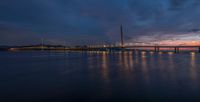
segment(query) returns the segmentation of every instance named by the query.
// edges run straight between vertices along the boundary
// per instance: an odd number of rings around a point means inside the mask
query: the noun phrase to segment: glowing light
[[[152,52],[151,50],[150,54],[154,54],[153,50]]]
[[[144,51],[140,52],[143,54],[146,54],[146,52]]]
[[[142,53],[142,57],[146,57],[145,54],[146,56],[146,52],[144,51],[140,52]]]
[[[19,49],[15,48],[11,48],[8,50],[13,51],[17,51]]]
[[[168,52],[169,55],[173,55],[175,53],[173,52]]]
[[[193,55],[197,54],[195,52],[191,52],[192,56]]]

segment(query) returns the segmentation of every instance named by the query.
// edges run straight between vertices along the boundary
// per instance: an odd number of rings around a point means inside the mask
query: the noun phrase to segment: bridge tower
[[[121,24],[120,28],[121,34],[120,33],[121,39],[121,47],[124,47],[124,35],[123,30],[123,26]]]

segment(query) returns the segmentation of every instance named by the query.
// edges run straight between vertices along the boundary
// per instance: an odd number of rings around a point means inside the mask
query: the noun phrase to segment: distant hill
[[[87,48],[87,46],[86,45],[82,46],[72,46],[74,47],[59,45],[50,45],[46,44],[44,45],[40,44],[37,44],[33,45],[28,45],[14,46],[0,46],[0,51],[4,51],[8,50],[12,51],[21,50],[62,50],[68,48],[73,48],[71,49],[75,48],[79,48],[77,49],[83,48]]]
[[[62,45],[47,45],[37,44],[35,45],[29,45],[19,46],[15,46],[15,48],[19,48],[30,47],[42,47],[40,46],[47,47],[66,47]]]
[[[51,48],[49,47],[57,48],[64,47],[66,46],[58,45],[45,45],[37,44],[35,45],[30,45],[16,46],[3,46],[5,45],[0,46],[0,51],[4,51],[8,50],[12,48],[20,48],[18,49],[25,48],[41,48],[43,46],[45,48]]]

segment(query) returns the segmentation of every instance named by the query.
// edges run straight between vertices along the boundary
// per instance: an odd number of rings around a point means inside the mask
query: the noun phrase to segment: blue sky
[[[200,40],[195,38],[199,32],[200,24],[200,0],[1,0],[0,7],[0,45],[7,45],[36,44],[41,42],[41,38],[44,38],[46,43],[55,44],[81,45],[86,44],[109,43],[114,43],[118,42],[119,38],[120,29],[119,28],[122,23],[124,27],[125,37],[125,41],[128,43],[153,41],[168,40],[172,40],[178,36],[184,34],[184,38],[190,35],[189,39],[194,38],[193,40]]]

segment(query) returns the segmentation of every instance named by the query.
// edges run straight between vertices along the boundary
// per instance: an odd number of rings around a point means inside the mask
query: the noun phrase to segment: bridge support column
[[[175,46],[174,51],[176,54],[177,52],[177,48]]]
[[[159,52],[160,51],[160,47],[159,46],[155,46],[154,49],[155,52]]]
[[[200,47],[198,47],[198,51],[200,54]]]
[[[160,47],[158,45],[157,50],[158,53],[160,51]]]
[[[157,51],[157,47],[155,45],[154,50],[156,53]]]
[[[180,52],[180,48],[178,46],[177,48],[177,52],[179,53]]]
[[[175,48],[174,52],[177,53],[179,53],[180,49],[179,51],[179,47],[175,47]]]

